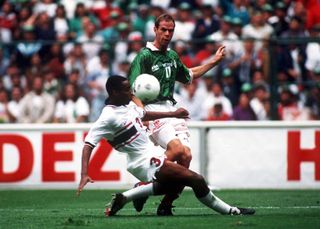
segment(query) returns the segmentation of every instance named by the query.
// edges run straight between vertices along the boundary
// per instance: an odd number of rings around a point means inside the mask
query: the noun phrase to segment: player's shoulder
[[[115,118],[117,114],[116,109],[118,107],[111,105],[106,105],[102,110],[100,116],[98,120],[104,122],[111,121]]]
[[[149,48],[145,47],[144,47],[139,51],[138,55],[141,56],[147,56],[152,54],[152,52]]]
[[[176,51],[172,49],[170,49],[166,52],[168,52],[169,56],[176,57],[174,58],[179,58],[179,57]]]

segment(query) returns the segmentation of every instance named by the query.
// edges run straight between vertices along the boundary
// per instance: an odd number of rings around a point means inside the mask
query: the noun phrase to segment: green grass
[[[132,229],[159,228],[191,228],[195,229],[206,228],[308,228],[320,228],[320,190],[314,190],[238,190],[218,191],[214,193],[224,200],[236,206],[248,206],[256,208],[256,216],[222,216],[205,207],[195,199],[191,191],[185,191],[181,197],[175,203],[176,207],[174,217],[159,217],[155,215],[157,205],[160,201],[160,197],[150,197],[142,213],[136,213],[131,204],[126,205],[115,217],[105,218],[103,213],[105,204],[109,201],[114,191],[92,190],[84,190],[79,198],[75,196],[75,190],[7,190],[0,192],[0,228],[95,228],[128,228]]]

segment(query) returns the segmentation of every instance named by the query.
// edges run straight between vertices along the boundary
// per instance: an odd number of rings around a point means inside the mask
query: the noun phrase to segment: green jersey
[[[173,97],[175,81],[181,82],[182,84],[190,83],[192,79],[189,69],[182,63],[179,57],[176,52],[170,49],[164,52],[160,51],[151,43],[147,43],[147,46],[140,51],[132,62],[129,73],[128,78],[132,87],[136,78],[141,74],[146,73],[155,76],[159,80],[160,84],[160,92],[158,98],[154,102],[158,101],[162,101],[169,100],[175,102]]]

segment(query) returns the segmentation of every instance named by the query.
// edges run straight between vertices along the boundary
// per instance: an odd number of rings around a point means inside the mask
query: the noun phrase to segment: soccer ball
[[[158,80],[155,76],[148,74],[142,74],[138,76],[134,82],[133,87],[133,94],[143,102],[149,102],[154,100],[158,97],[160,90],[160,84]]]

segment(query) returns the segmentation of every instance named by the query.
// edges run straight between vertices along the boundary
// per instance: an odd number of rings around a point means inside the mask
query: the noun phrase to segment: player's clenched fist
[[[214,61],[216,62],[219,62],[224,59],[225,55],[226,55],[225,52],[225,46],[220,46],[216,52],[214,57]]]

